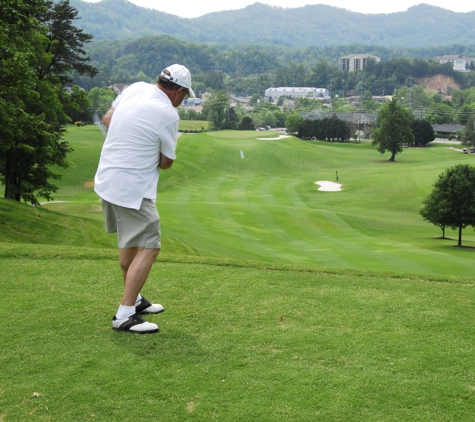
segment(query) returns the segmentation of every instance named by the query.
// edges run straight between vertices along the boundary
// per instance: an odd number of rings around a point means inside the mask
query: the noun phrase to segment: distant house
[[[270,98],[277,99],[281,97],[300,98],[310,98],[315,99],[330,100],[330,91],[325,88],[303,87],[279,87],[277,88],[269,88],[265,90],[265,97]]]
[[[243,97],[231,95],[229,100],[231,108],[232,107],[236,107],[234,106],[240,105],[245,107],[249,105],[250,97]]]
[[[465,130],[465,126],[463,125],[451,124],[432,124],[432,127],[436,135],[455,135],[457,131],[461,131]]]
[[[207,92],[206,92],[202,94],[201,97],[203,101],[203,103],[207,101],[212,95],[211,93]]]
[[[464,57],[460,55],[443,55],[445,56],[440,56],[436,57],[436,60],[441,64],[449,62],[453,64],[453,69],[457,71],[467,71],[467,69],[473,61],[474,62],[475,62],[475,58],[470,58]]]
[[[369,54],[351,54],[340,58],[340,70],[347,71],[351,72],[359,70],[363,70],[366,68],[369,59],[373,59],[377,62],[381,61],[380,57]]]

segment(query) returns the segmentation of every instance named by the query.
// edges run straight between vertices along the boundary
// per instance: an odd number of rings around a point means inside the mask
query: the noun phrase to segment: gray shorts
[[[160,241],[161,237],[159,215],[154,203],[149,199],[143,199],[140,210],[137,210],[112,204],[105,200],[102,200],[102,206],[105,218],[105,224],[106,230],[110,233],[118,232],[118,248],[123,249],[136,247],[148,249],[161,249],[161,243]]]

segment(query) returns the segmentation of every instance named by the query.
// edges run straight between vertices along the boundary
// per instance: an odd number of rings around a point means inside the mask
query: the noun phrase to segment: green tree
[[[471,116],[473,116],[475,112],[474,108],[475,104],[465,104],[457,111],[456,122],[456,123],[464,125],[466,125]]]
[[[5,185],[5,198],[38,204],[38,197],[51,198],[51,193],[58,189],[50,182],[61,177],[50,169],[54,166],[68,167],[66,156],[70,149],[67,143],[62,140],[63,129],[61,123],[70,120],[63,107],[75,108],[74,97],[66,97],[62,90],[65,84],[71,81],[71,73],[95,75],[96,69],[86,63],[88,59],[82,56],[82,42],[87,42],[91,37],[74,28],[71,22],[76,16],[68,1],[53,2],[36,0],[26,2],[16,0],[2,3],[2,12],[0,20],[0,136],[2,140],[0,148],[0,181]],[[81,102],[84,96],[78,96]]]
[[[91,119],[92,114],[92,110],[90,100],[88,95],[85,91],[80,89],[78,86],[74,85],[71,90],[71,92],[63,92],[60,97],[63,107],[65,114],[69,117],[70,121],[74,122],[78,121],[89,122]]]
[[[475,120],[474,115],[470,116],[467,122],[465,130],[462,133],[462,141],[464,145],[471,145],[475,147],[475,130],[474,125],[475,127],[474,120]]]
[[[250,105],[255,105],[263,101],[263,99],[261,95],[257,93],[255,93],[250,97],[249,102]]]
[[[112,103],[116,96],[115,91],[111,90],[113,89],[95,87],[91,89],[88,93],[89,100],[91,104],[92,109],[97,112],[99,116],[103,116],[110,107]]]
[[[424,146],[435,139],[434,131],[431,124],[427,120],[414,119],[412,125],[412,131],[414,135],[414,141],[415,145]]]
[[[244,116],[246,117],[243,117],[238,128],[240,129],[238,130],[254,130],[256,129],[252,119],[248,116]]]
[[[225,91],[219,91],[215,93],[204,103],[202,111],[210,123],[210,128],[213,130],[220,130],[226,121],[229,98]]]
[[[387,151],[391,153],[390,161],[395,161],[395,155],[403,151],[403,144],[412,144],[414,141],[414,136],[412,132],[412,123],[413,119],[409,110],[398,104],[397,98],[393,98],[391,101],[382,106],[377,118],[378,128],[374,130],[372,144],[378,146],[378,150],[382,155]]]
[[[462,230],[469,225],[475,228],[475,167],[465,164],[459,164],[449,168],[437,178],[432,191],[423,201],[424,205],[420,212],[424,219],[437,226],[442,228],[444,234],[445,227],[451,227],[453,230],[458,229],[458,246],[462,246]]]
[[[296,113],[291,113],[287,118],[285,122],[286,129],[288,133],[293,133],[298,132],[300,131],[302,127],[304,122],[304,118],[298,114]]]
[[[47,41],[44,52],[41,56],[41,67],[37,70],[39,79],[55,77],[60,81],[62,85],[74,81],[70,73],[75,73],[79,75],[86,75],[92,78],[98,73],[98,69],[88,63],[90,59],[83,48],[84,44],[88,43],[92,40],[93,36],[74,26],[74,21],[78,19],[78,11],[70,5],[69,0],[62,0],[55,2],[49,0],[45,2],[47,7],[44,13],[40,15],[40,23],[47,28]]]
[[[438,227],[442,230],[442,238],[445,239],[445,230],[449,223],[444,209],[441,200],[441,191],[434,189],[430,193],[423,201],[424,206],[419,212],[423,219],[433,224]]]
[[[237,112],[236,111],[235,107],[230,107],[227,112],[226,120],[222,128],[225,129],[229,129],[233,130],[238,128],[240,122],[240,118]]]
[[[274,113],[270,111],[268,111],[265,115],[264,119],[264,123],[266,126],[270,126],[274,128],[276,127],[276,120],[274,116]]]

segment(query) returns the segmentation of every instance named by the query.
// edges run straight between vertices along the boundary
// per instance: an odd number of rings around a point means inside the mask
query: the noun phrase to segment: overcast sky
[[[450,10],[457,12],[469,12],[475,10],[475,5],[469,0],[430,0],[426,1],[404,0],[395,1],[381,0],[368,0],[357,2],[353,0],[333,0],[313,2],[306,0],[263,0],[259,2],[284,8],[293,8],[300,7],[310,4],[325,4],[346,9],[351,11],[363,13],[390,13],[404,11],[414,5],[424,3]],[[235,9],[241,9],[256,2],[255,0],[234,0],[231,2],[227,2],[216,0],[177,0],[173,1],[153,0],[128,0],[141,7],[145,7],[172,14],[178,16],[188,18],[198,17],[208,13],[219,11]],[[96,2],[100,0],[84,0],[91,2]]]

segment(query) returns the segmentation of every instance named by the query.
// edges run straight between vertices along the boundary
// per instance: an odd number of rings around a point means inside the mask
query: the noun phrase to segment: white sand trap
[[[291,136],[283,135],[279,135],[278,137],[270,138],[256,138],[259,140],[278,140],[286,138],[288,138]]]
[[[340,184],[328,181],[318,181],[314,183],[320,185],[320,188],[317,189],[320,191],[341,191],[341,187],[342,185]]]

